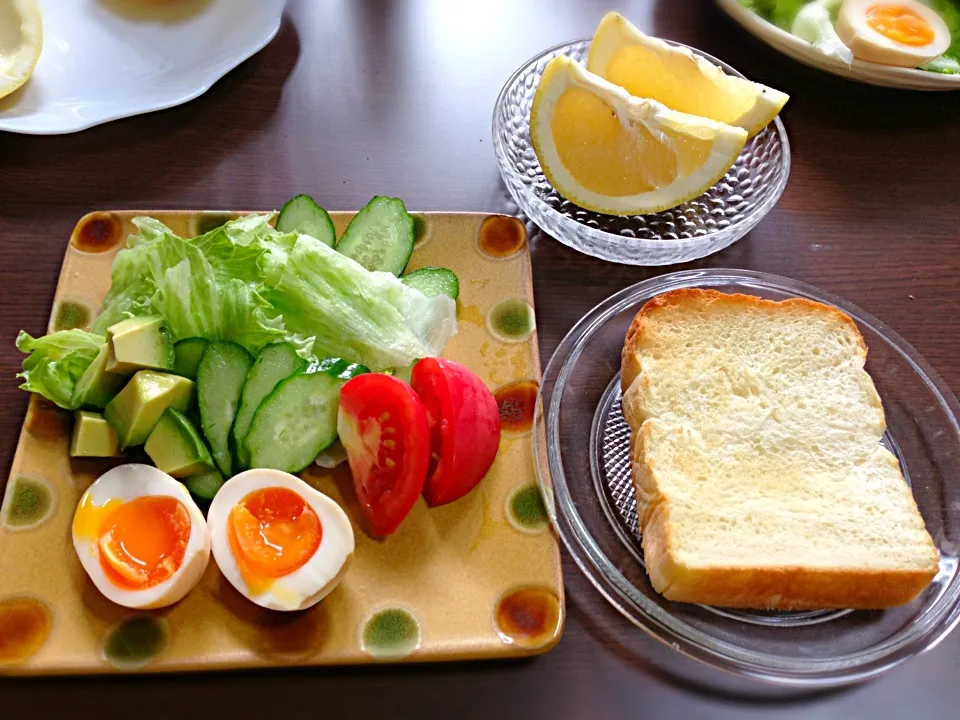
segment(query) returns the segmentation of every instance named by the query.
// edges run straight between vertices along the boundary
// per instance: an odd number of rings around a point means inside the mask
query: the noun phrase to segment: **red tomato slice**
[[[413,387],[421,397],[426,408],[430,431],[432,451],[430,468],[423,492],[428,504],[435,506],[452,502],[464,496],[483,479],[496,458],[500,439],[500,416],[495,398],[480,378],[464,366],[443,358],[429,358],[419,361],[413,368],[411,379]]]
[[[428,468],[430,455],[428,422],[423,403],[410,386],[395,377],[379,374],[363,374],[345,383],[341,391],[338,419],[338,432],[346,452],[358,500],[372,532],[381,537],[391,534],[409,513],[421,493]]]

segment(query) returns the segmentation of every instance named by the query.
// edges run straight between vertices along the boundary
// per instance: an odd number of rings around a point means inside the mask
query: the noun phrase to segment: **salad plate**
[[[452,269],[461,281],[456,313],[460,331],[446,344],[443,355],[470,368],[495,393],[504,429],[496,461],[478,488],[455,502],[431,508],[420,498],[397,531],[385,540],[375,540],[362,531],[348,467],[325,469],[312,464],[299,477],[342,507],[356,528],[353,562],[341,583],[321,602],[304,611],[278,612],[254,605],[236,590],[212,561],[196,586],[181,602],[159,610],[133,610],[110,602],[89,582],[69,538],[74,509],[87,488],[108,469],[131,459],[69,457],[71,414],[32,394],[0,511],[0,674],[36,674],[189,671],[229,668],[437,661],[522,656],[548,651],[559,639],[565,616],[559,550],[538,492],[530,436],[540,371],[534,320],[530,257],[523,225],[517,218],[479,214],[425,213],[414,215],[416,242],[408,269],[436,266]],[[113,261],[132,232],[134,216],[150,215],[184,238],[200,235],[240,215],[232,212],[121,212],[95,212],[80,220],[67,247],[48,328],[50,332],[91,326],[110,286]],[[345,230],[354,213],[330,213],[338,235]]]
[[[960,90],[960,75],[945,74],[918,69],[878,64],[855,59],[850,65],[837,58],[826,55],[809,43],[761,17],[746,7],[738,0],[716,0],[719,7],[746,30],[767,44],[788,56],[806,65],[855,81],[878,86],[927,91]]]
[[[147,3],[124,0],[39,0],[44,40],[41,55],[31,79],[21,89],[0,100],[0,131],[42,135],[71,133],[117,119],[177,106],[201,95],[228,72],[264,47],[279,30],[285,0],[184,0],[174,3]]]

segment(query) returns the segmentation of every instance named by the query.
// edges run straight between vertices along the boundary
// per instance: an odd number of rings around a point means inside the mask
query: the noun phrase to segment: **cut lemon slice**
[[[605,214],[626,215],[649,213],[671,208],[703,193],[723,176],[736,159],[748,136],[745,130],[704,118],[677,112],[653,100],[633,97],[623,89],[593,74],[568,57],[557,57],[547,65],[533,101],[530,124],[531,139],[545,176],[562,196],[582,207]]]
[[[0,98],[10,94],[22,86],[30,77],[39,59],[42,47],[42,24],[40,11],[35,0],[0,0]]]
[[[766,86],[726,74],[722,69],[687,49],[673,46],[659,39],[645,35],[618,13],[610,12],[603,18],[592,40],[586,69],[638,96],[656,100],[675,110],[705,117],[746,129],[751,138],[775,118],[790,97],[786,94]]]

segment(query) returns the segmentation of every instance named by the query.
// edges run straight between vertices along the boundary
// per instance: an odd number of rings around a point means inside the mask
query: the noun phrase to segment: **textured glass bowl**
[[[840,685],[871,677],[938,643],[960,619],[960,579],[957,566],[960,535],[960,405],[932,368],[898,335],[861,309],[808,285],[768,274],[737,270],[705,270],[669,274],[626,288],[589,312],[562,341],[545,372],[537,411],[534,441],[539,478],[551,520],[576,562],[595,587],[628,619],[657,638],[692,657],[748,677],[810,687]],[[889,429],[882,442],[896,454],[941,557],[940,571],[930,586],[911,605],[884,611],[753,612],[669,602],[653,590],[646,575],[637,527],[635,496],[629,473],[629,432],[620,410],[619,373],[620,355],[627,327],[644,302],[661,293],[681,287],[706,287],[776,299],[803,297],[833,305],[854,317],[869,349],[867,366],[883,402]]]
[[[545,66],[555,57],[563,54],[585,63],[591,41],[583,40],[556,46],[535,57],[514,73],[502,90],[496,104],[493,119],[493,141],[503,179],[515,202],[543,231],[578,251],[609,261],[637,265],[663,265],[690,261],[721,250],[745,235],[770,211],[784,190],[790,170],[790,150],[785,130],[779,118],[746,144],[733,167],[715,186],[699,197],[664,212],[633,216],[610,216],[583,209],[560,196],[545,177],[530,140],[529,123],[532,102]],[[721,61],[696,51],[731,75],[743,76]]]

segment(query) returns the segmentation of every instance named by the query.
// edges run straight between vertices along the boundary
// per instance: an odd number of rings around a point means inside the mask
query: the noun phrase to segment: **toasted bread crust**
[[[632,473],[635,486],[645,562],[653,588],[669,600],[731,607],[782,610],[801,610],[839,608],[877,609],[907,604],[926,588],[938,571],[937,552],[931,542],[931,561],[926,567],[897,569],[877,568],[778,566],[697,565],[696,561],[679,557],[671,536],[670,499],[662,494],[663,482],[659,479],[656,463],[645,451],[651,436],[651,424],[628,402],[624,402],[624,413],[632,429]],[[622,387],[625,392],[638,379],[649,383],[640,366],[640,353],[657,314],[663,310],[687,304],[701,307],[720,302],[739,305],[745,309],[799,307],[811,312],[831,314],[854,333],[859,345],[853,350],[866,357],[867,347],[854,321],[839,309],[802,298],[774,301],[742,294],[726,294],[711,290],[685,288],[666,293],[649,300],[636,315],[626,336],[622,357]],[[915,509],[916,504],[911,492],[910,499]]]
[[[662,310],[687,304],[693,305],[702,304],[708,305],[719,302],[731,305],[740,305],[746,310],[764,308],[785,308],[794,307],[803,308],[809,311],[830,314],[847,326],[854,333],[863,356],[867,356],[867,346],[856,324],[847,314],[832,306],[803,298],[791,298],[780,301],[769,300],[755,296],[737,293],[729,294],[710,289],[692,288],[680,288],[656,296],[645,303],[634,318],[626,335],[621,358],[621,388],[624,393],[641,372],[638,354],[639,347],[653,317]]]

